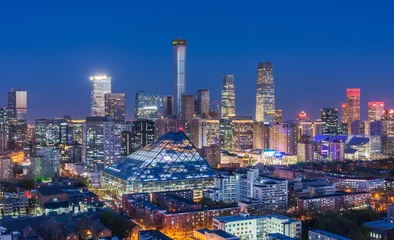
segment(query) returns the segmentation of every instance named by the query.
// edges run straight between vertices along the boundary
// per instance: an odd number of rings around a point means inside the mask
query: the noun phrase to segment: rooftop
[[[289,237],[283,234],[277,233],[272,233],[267,235],[270,236],[277,240],[295,240],[295,238]]]
[[[334,194],[330,194],[318,196],[311,196],[299,197],[299,199],[305,200],[310,199],[325,198],[330,197],[334,197],[350,195],[354,195],[367,194],[371,194],[367,192],[343,192],[339,191]]]
[[[195,230],[198,232],[202,234],[205,234],[206,232],[215,234],[216,235],[226,239],[238,239],[237,237],[229,233],[222,230],[217,229],[213,230],[210,230],[206,228],[201,229]]]
[[[351,239],[335,234],[333,234],[333,233],[322,230],[315,230],[313,231],[309,230],[312,232],[318,233],[323,235],[329,237],[339,240],[351,240]]]
[[[74,190],[78,189],[73,186],[54,186],[52,187],[42,187],[37,189],[38,192],[44,196],[47,196],[61,194],[65,193],[65,190],[76,189]]]
[[[172,239],[159,231],[155,230],[146,230],[144,231],[140,231],[139,234],[140,238],[138,239],[151,240],[170,240]]]
[[[394,223],[384,220],[377,220],[379,221],[366,222],[362,225],[375,229],[389,230],[394,229]]]

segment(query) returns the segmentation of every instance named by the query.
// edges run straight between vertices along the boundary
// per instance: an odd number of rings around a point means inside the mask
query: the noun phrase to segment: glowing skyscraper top
[[[90,77],[91,83],[91,115],[94,116],[105,116],[105,94],[111,93],[111,82],[112,78],[109,76],[104,75],[100,76],[94,76]]]
[[[222,83],[221,104],[221,117],[232,117],[236,116],[235,107],[235,99],[234,80],[234,76],[232,75],[223,75]]]
[[[272,120],[272,117],[269,117],[275,112],[275,95],[274,86],[273,71],[273,67],[271,62],[263,62],[258,64],[258,70],[257,88],[256,101],[256,113],[255,117],[258,122],[264,121],[268,122]]]

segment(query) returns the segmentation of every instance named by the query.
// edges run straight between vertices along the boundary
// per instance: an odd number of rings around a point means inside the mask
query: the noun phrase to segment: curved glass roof
[[[105,168],[103,172],[113,176],[127,181],[144,182],[178,180],[188,180],[206,178],[212,178],[216,175],[214,171],[203,157],[199,154],[186,135],[182,132],[170,132],[162,136],[152,143],[128,156],[124,159]]]

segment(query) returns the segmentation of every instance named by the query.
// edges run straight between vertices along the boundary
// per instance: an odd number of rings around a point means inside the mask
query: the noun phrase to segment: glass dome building
[[[101,183],[103,187],[119,195],[131,193],[154,192],[174,190],[182,190],[189,189],[194,191],[194,198],[202,198],[202,189],[213,187],[213,179],[216,175],[215,171],[211,168],[207,161],[201,156],[185,134],[180,131],[178,132],[170,132],[162,136],[149,145],[135,152],[124,159],[107,167],[102,171],[101,178]]]

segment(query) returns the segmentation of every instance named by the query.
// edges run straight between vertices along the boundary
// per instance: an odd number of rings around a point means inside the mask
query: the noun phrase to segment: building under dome
[[[103,187],[112,191],[121,196],[123,194],[148,192],[146,193],[173,190],[177,190],[190,189],[194,191],[194,197],[198,198],[202,197],[202,189],[213,187],[213,179],[216,175],[215,171],[211,168],[207,161],[201,156],[185,134],[181,132],[170,132],[160,137],[155,141],[149,145],[135,152],[124,159],[107,167],[102,171],[101,178],[101,183]]]

